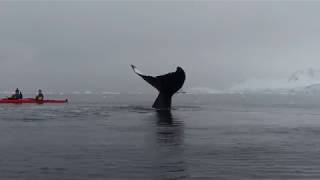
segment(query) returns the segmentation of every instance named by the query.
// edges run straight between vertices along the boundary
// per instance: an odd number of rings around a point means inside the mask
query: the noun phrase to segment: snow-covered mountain
[[[234,93],[252,93],[275,94],[320,94],[320,70],[312,69],[314,68],[310,68],[305,70],[300,70],[293,73],[287,78],[273,79],[250,79],[243,82],[232,87],[230,91]]]
[[[206,87],[192,87],[194,88],[190,88],[185,91],[188,94],[219,94],[224,93],[218,90],[216,90]]]
[[[300,83],[302,82],[312,84],[318,82],[319,84],[320,80],[320,70],[316,70],[312,68],[309,68],[309,69],[297,71],[291,74],[291,75],[288,80],[288,82],[293,83]]]

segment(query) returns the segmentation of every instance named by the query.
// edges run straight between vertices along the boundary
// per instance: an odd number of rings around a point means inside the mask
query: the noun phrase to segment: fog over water
[[[0,79],[2,91],[19,87],[29,91],[39,88],[55,91],[85,91],[152,92],[152,88],[132,73],[129,64],[135,64],[144,72],[157,75],[175,70],[177,65],[183,66],[187,73],[187,80],[184,88],[204,87],[223,90],[252,78],[261,79],[271,79],[286,78],[294,71],[311,67],[320,69],[319,55],[320,25],[318,20],[320,7],[319,2],[225,2],[116,2],[107,1],[103,2],[0,2]]]
[[[17,87],[23,90],[24,97],[34,97],[37,89],[44,89],[45,99],[69,99],[68,103],[58,104],[46,104],[42,101],[26,100],[9,102],[34,102],[34,104],[19,103],[13,104],[0,104],[0,179],[12,180],[23,179],[41,180],[134,179],[287,179],[320,179],[320,112],[320,45],[320,2],[237,2],[233,1],[191,2],[150,1],[52,2],[0,2],[0,98],[7,96]],[[157,75],[176,70],[176,65],[185,68],[187,79],[182,91],[173,97],[171,111],[156,111],[151,108],[157,95],[153,88],[131,71],[130,64],[136,65],[138,69],[147,74]],[[170,88],[162,88],[159,103],[169,103]],[[157,80],[157,85],[172,85],[171,81]],[[183,79],[179,73],[174,80]]]

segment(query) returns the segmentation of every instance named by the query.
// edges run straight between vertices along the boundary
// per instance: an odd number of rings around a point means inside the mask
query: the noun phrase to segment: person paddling
[[[19,99],[23,99],[23,95],[21,91],[20,91],[19,95]]]
[[[16,92],[9,98],[12,99],[22,99],[22,94],[18,88],[14,91]]]
[[[44,96],[41,89],[39,89],[38,92],[38,94],[35,99],[38,101],[43,101],[44,100]]]

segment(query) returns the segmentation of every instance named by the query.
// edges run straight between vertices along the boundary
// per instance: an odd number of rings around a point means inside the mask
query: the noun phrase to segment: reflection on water
[[[173,121],[173,119],[171,111],[156,111],[157,120],[158,120],[157,122],[159,126],[164,125],[172,125]]]
[[[155,114],[157,122],[155,132],[156,136],[155,137],[155,144],[154,165],[158,175],[159,179],[178,179],[188,177],[187,169],[184,157],[184,124],[176,117],[169,111],[157,111]]]
[[[161,143],[168,145],[183,145],[183,132],[184,134],[183,127],[184,125],[182,121],[181,121],[177,118],[172,116],[172,113],[169,111],[157,111],[156,114],[157,124],[157,128],[158,142]]]

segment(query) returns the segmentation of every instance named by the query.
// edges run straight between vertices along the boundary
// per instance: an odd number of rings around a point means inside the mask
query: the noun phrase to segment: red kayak
[[[32,98],[18,99],[11,99],[5,98],[7,99],[0,99],[0,104],[19,104],[30,103],[28,104],[32,103],[36,104],[51,103],[66,103],[68,102],[67,98],[66,100],[37,100]]]

